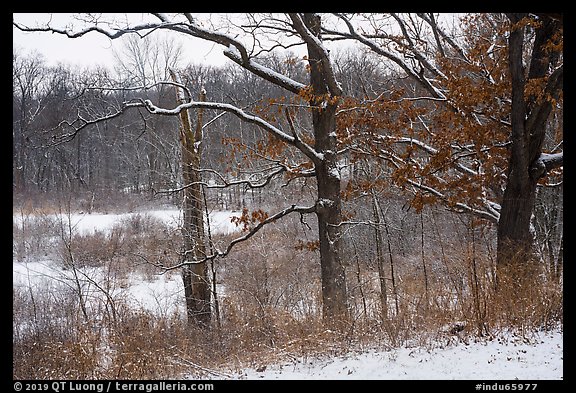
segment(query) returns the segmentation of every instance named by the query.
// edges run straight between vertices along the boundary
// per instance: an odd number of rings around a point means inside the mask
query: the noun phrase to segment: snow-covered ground
[[[133,275],[121,286],[110,289],[111,295],[120,295],[136,307],[159,313],[169,314],[177,310],[184,312],[182,281],[180,275],[173,272],[159,275],[146,279],[137,275]],[[79,213],[65,214],[60,216],[56,214],[48,215],[48,218],[59,222],[61,218],[66,225],[69,217],[74,232],[80,234],[89,234],[97,231],[106,233],[116,225],[139,214],[154,217],[173,227],[180,225],[182,217],[179,209],[161,209],[130,213],[119,214]],[[47,259],[20,262],[13,260],[13,285],[20,287],[34,287],[51,288],[73,279],[71,271],[62,269],[57,262]],[[211,234],[230,234],[240,230],[231,220],[232,216],[240,214],[232,211],[214,211],[209,214]],[[90,269],[82,268],[83,272],[93,280],[101,285],[107,278],[104,270],[95,267]],[[93,285],[87,284],[87,290],[97,295],[98,289]],[[13,218],[15,225],[21,225],[22,217],[16,214]],[[34,216],[28,216],[25,220],[33,220]]]
[[[339,357],[308,358],[290,362],[268,366],[263,369],[246,368],[238,372],[222,372],[222,377],[234,379],[345,379],[370,380],[374,379],[391,380],[421,379],[462,380],[541,380],[563,380],[563,333],[559,330],[530,335],[526,341],[510,334],[509,339],[463,343],[433,349],[404,347],[380,351],[376,350]],[[171,313],[175,308],[183,307],[181,294],[182,286],[179,274],[166,274],[146,279],[136,275],[130,276],[127,282],[114,290],[123,292],[135,305],[161,313]],[[71,273],[58,267],[56,262],[47,259],[24,262],[13,261],[13,286],[35,286],[65,280]],[[71,214],[72,224],[78,232],[108,231],[117,223],[135,213],[121,214]],[[210,216],[212,233],[230,233],[238,230],[230,219],[234,212],[213,212]],[[174,226],[178,225],[181,213],[177,210],[152,210],[143,212]],[[97,267],[88,273],[96,280],[104,279]],[[14,214],[14,222],[18,223],[19,217]]]
[[[469,380],[563,380],[563,335],[560,330],[549,332],[541,332],[524,341],[517,337],[512,336],[505,342],[498,340],[452,345],[448,347],[429,350],[422,348],[399,348],[386,351],[374,351],[342,357],[319,359],[280,364],[266,367],[264,371],[259,372],[254,369],[246,369],[237,377],[243,379],[306,379],[310,380],[341,379],[368,380]]]

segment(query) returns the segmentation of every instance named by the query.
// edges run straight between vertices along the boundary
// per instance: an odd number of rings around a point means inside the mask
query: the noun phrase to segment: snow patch
[[[176,228],[181,225],[182,217],[182,212],[178,209],[159,209],[139,212],[118,214],[103,214],[97,213],[87,214],[83,213],[63,214],[57,214],[49,215],[50,219],[56,220],[56,222],[62,222],[66,225],[70,224],[74,232],[85,235],[97,232],[107,232],[124,220],[128,220],[138,215],[144,216],[149,215],[160,220],[170,226]],[[239,230],[237,226],[231,222],[231,218],[236,215],[233,211],[214,211],[209,214],[210,227],[212,234],[230,234]],[[14,224],[21,226],[22,221],[22,217],[17,215],[13,215]]]
[[[246,369],[239,374],[238,379],[306,379],[310,380],[331,379],[346,379],[399,380],[403,379],[426,380],[498,380],[502,379],[515,380],[538,380],[542,379],[563,380],[563,335],[561,331],[540,332],[533,343],[501,342],[497,340],[473,343],[466,345],[462,343],[452,347],[429,350],[422,348],[412,348],[404,347],[387,351],[372,351],[360,354],[352,354],[342,357],[326,358],[273,365],[260,372],[250,368]]]
[[[325,208],[333,206],[335,203],[333,200],[325,198],[320,198],[317,203],[317,206],[320,208]]]
[[[156,277],[152,280],[146,281],[134,276],[130,277],[130,283],[128,287],[128,295],[130,303],[159,315],[170,315],[175,312],[179,312],[185,316],[185,305],[183,301],[183,283],[180,274],[164,274]]]
[[[340,180],[340,173],[337,167],[333,167],[329,169],[328,176],[336,179]]]

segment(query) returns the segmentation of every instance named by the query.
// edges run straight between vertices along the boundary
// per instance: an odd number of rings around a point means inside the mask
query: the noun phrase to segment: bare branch
[[[111,39],[116,39],[126,34],[135,33],[142,31],[167,27],[169,24],[146,23],[128,28],[124,28],[113,30],[108,30],[104,29],[99,26],[91,26],[76,32],[74,32],[69,30],[50,27],[48,23],[46,26],[40,26],[30,27],[17,23],[13,21],[13,26],[24,32],[49,32],[67,36],[69,38],[79,38],[89,33],[94,32],[104,35]]]
[[[202,263],[211,260],[213,260],[218,257],[224,257],[228,255],[236,245],[249,239],[261,230],[265,226],[278,220],[283,217],[292,213],[307,214],[314,213],[316,210],[316,205],[307,207],[293,205],[271,216],[260,222],[244,235],[235,239],[230,242],[224,251],[216,250],[215,254],[209,255],[200,260],[190,261],[183,262],[172,266],[162,266],[156,265],[166,271],[177,269],[187,265]],[[190,250],[185,252],[191,252]]]
[[[438,150],[428,145],[421,141],[414,138],[404,137],[395,137],[387,135],[380,135],[379,138],[382,139],[389,140],[395,143],[410,144],[411,146],[415,146],[431,155],[434,155],[438,153]],[[455,169],[463,173],[471,175],[477,175],[477,172],[465,166],[457,161],[464,156],[458,155],[453,155],[455,158],[449,163],[455,165]]]
[[[201,182],[194,182],[180,187],[156,191],[157,194],[169,194],[182,191],[189,187],[200,184],[208,188],[218,189],[219,188],[227,188],[232,186],[243,185],[247,186],[252,189],[262,188],[269,184],[274,177],[286,171],[285,167],[280,167],[265,176],[259,182],[255,182],[248,180],[241,180],[229,181],[223,177],[220,173],[212,169],[199,169],[199,171],[215,174],[221,182],[220,184],[211,184],[203,181]]]
[[[116,39],[127,34],[138,34],[144,30],[148,35],[153,30],[164,29],[174,31],[216,43],[225,47],[223,54],[244,68],[265,79],[297,95],[306,85],[296,81],[267,67],[257,63],[250,57],[246,48],[241,42],[226,34],[208,30],[201,27],[196,23],[192,15],[188,13],[184,14],[189,23],[181,22],[171,22],[166,14],[158,13],[152,14],[161,21],[158,23],[145,23],[130,27],[118,28],[111,30],[107,30],[98,26],[92,26],[76,32],[65,29],[54,28],[48,25],[41,27],[28,27],[17,23],[13,21],[13,25],[17,28],[23,31],[34,32],[49,32],[64,35],[70,38],[78,38],[91,32],[95,32],[106,36],[111,39]]]
[[[531,176],[535,179],[538,179],[546,175],[551,169],[559,168],[563,166],[563,152],[553,154],[545,153],[541,153],[539,157],[530,167]]]
[[[462,202],[450,203],[448,197],[440,191],[422,182],[407,178],[405,181],[416,189],[420,190],[435,196],[435,197],[444,202],[447,207],[457,212],[467,212],[494,223],[498,222],[500,216],[499,212],[500,206],[496,203],[484,197],[479,200],[485,208],[486,210],[479,209]],[[354,152],[380,158],[388,162],[392,165],[397,168],[407,164],[406,161],[389,151],[384,152],[376,155],[372,152],[367,152],[357,148]],[[444,181],[436,176],[433,177],[440,182]]]
[[[348,18],[341,14],[334,14],[344,21],[348,28],[349,32],[345,34],[349,37],[365,45],[376,53],[391,60],[403,69],[408,75],[412,77],[424,87],[436,98],[445,100],[446,98],[442,92],[432,84],[430,80],[423,75],[418,74],[413,68],[408,66],[401,58],[386,50],[385,50],[375,42],[369,39],[365,36],[358,33]],[[344,33],[334,31],[329,32],[336,35]]]
[[[173,109],[168,109],[157,107],[149,100],[144,100],[142,104],[138,105],[133,104],[132,106],[143,106],[151,113],[163,115],[177,115],[183,110],[191,108],[200,108],[220,110],[232,113],[242,120],[249,123],[254,124],[277,137],[284,142],[294,146],[316,163],[323,160],[323,156],[306,143],[290,135],[259,117],[247,113],[243,110],[232,105],[224,103],[191,101],[180,105]]]
[[[442,47],[439,36],[443,39],[460,55],[465,62],[471,63],[461,46],[458,45],[444,30],[439,27],[434,18],[432,12],[428,15],[421,13],[416,14],[431,26],[434,35],[437,42],[438,47],[443,57],[444,55]]]
[[[191,14],[185,14],[188,20],[189,24],[185,25],[173,24],[168,23],[168,18],[162,14],[155,14],[158,18],[164,22],[165,28],[177,31],[213,42],[214,42],[226,47],[223,54],[239,65],[266,80],[296,94],[306,87],[306,85],[296,81],[267,67],[255,62],[248,54],[246,47],[240,42],[234,38],[226,34],[208,30],[197,25]]]

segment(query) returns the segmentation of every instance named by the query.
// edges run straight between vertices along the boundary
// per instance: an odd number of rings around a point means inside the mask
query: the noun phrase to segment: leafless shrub
[[[13,215],[13,257],[19,261],[36,257],[47,257],[54,244],[54,238],[57,233],[56,228],[57,221],[53,215],[48,214],[38,211],[24,208]]]

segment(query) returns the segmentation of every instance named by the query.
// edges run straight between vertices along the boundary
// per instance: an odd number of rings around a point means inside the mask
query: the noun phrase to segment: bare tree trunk
[[[427,271],[424,243],[424,229],[423,212],[423,208],[420,212],[421,230],[421,255],[423,270],[424,281],[425,295],[425,306],[427,310],[429,306],[429,283]]]
[[[386,280],[384,270],[384,259],[382,247],[382,238],[380,225],[381,221],[381,210],[374,190],[372,190],[373,208],[373,212],[375,224],[375,238],[377,258],[377,264],[380,286],[380,299],[382,311],[382,321],[388,320],[388,306],[387,291]]]
[[[342,218],[340,188],[340,178],[337,166],[336,111],[338,103],[338,97],[332,95],[327,81],[328,77],[322,61],[323,55],[315,45],[308,44],[308,59],[310,66],[310,83],[312,90],[312,96],[310,103],[315,141],[315,150],[322,155],[323,159],[315,162],[318,197],[316,209],[319,233],[323,312],[324,321],[329,325],[338,325],[349,318],[346,280],[344,267],[341,260],[341,231],[340,226]],[[308,30],[317,37],[320,37],[320,18],[313,14],[304,14],[302,19]]]
[[[394,297],[396,317],[399,315],[399,299],[394,269],[394,265],[391,246],[390,235],[386,218],[386,217],[383,213],[382,218],[383,222],[387,239],[387,244],[390,266],[390,272],[392,288],[392,292]]]
[[[363,309],[364,318],[367,319],[368,317],[366,298],[363,288],[361,273],[360,263],[357,250],[356,243],[353,242],[352,245],[353,245],[356,264],[356,271],[357,283],[362,303]]]
[[[564,237],[562,233],[561,237],[560,246],[556,263],[555,278],[558,283],[560,283],[562,279],[563,275],[563,241]]]
[[[182,273],[188,318],[189,322],[202,326],[208,326],[211,321],[211,293],[207,265],[205,261],[206,251],[204,221],[204,201],[202,193],[200,165],[202,133],[202,108],[198,112],[196,131],[193,133],[188,111],[184,110],[180,112],[181,125],[180,130],[182,161],[182,173],[184,186],[183,195],[183,235],[185,252],[183,258],[184,263],[189,262],[190,264],[184,266]],[[185,98],[181,89],[177,88],[177,98],[180,104],[184,103]],[[171,70],[172,77],[175,82],[181,83],[176,73]],[[205,101],[205,91],[200,92],[200,101]]]

